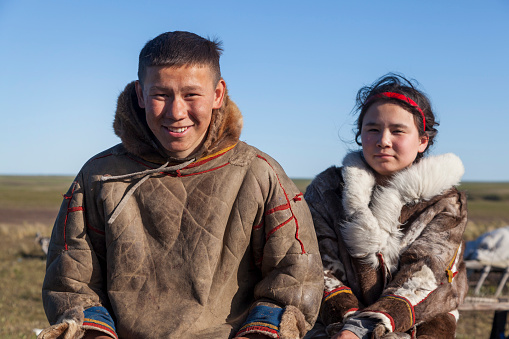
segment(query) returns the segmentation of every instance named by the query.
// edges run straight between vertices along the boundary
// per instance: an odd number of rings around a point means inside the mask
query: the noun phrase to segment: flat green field
[[[49,235],[64,194],[72,182],[73,177],[42,176],[0,176],[0,338],[36,338],[33,329],[46,327],[48,324],[42,307],[41,290],[45,267],[44,254],[38,245],[34,242],[35,236],[38,232],[45,236]],[[470,241],[486,231],[509,225],[509,183],[464,183],[459,188],[468,192],[469,218],[465,239]],[[466,312],[461,314],[457,338],[488,338],[493,314],[489,312]],[[309,179],[293,179],[303,193],[310,181]],[[509,292],[504,290],[506,296]]]

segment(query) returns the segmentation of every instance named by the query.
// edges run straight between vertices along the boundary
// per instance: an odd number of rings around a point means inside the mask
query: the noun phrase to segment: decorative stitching
[[[282,227],[288,223],[293,219],[295,219],[296,218],[292,215],[291,217],[284,222],[273,228],[266,236],[266,242],[270,237],[270,236]],[[304,251],[303,253],[305,253]]]
[[[66,252],[68,249],[66,234],[66,231],[68,216],[70,212],[74,212],[74,209],[77,207],[73,208],[70,208],[70,206],[73,196],[75,190],[78,183],[79,182],[75,181],[74,180],[72,189],[70,195],[68,196],[64,194],[64,199],[68,200],[66,215],[64,222],[64,228],[63,232],[64,240],[64,248]]]
[[[88,223],[88,221],[86,222],[87,228],[88,228],[93,231],[99,234],[104,235],[105,235],[105,232],[98,229],[92,226]]]
[[[290,208],[290,205],[288,204],[284,204],[271,209],[265,212],[265,215],[269,215],[278,211],[280,211],[285,210]]]
[[[303,200],[302,199],[301,196],[303,196],[303,192],[302,194],[301,192],[297,194],[293,199],[294,202],[299,201]]]
[[[280,338],[278,332],[278,331],[268,327],[262,326],[251,326],[244,329],[242,329],[237,333],[237,337],[247,333],[251,331],[257,331],[270,333],[276,335],[276,338]]]
[[[402,296],[396,295],[385,295],[387,296],[383,296],[382,298],[398,300],[399,301],[403,301],[407,306],[410,314],[411,322],[412,327],[415,323],[415,313],[413,305],[412,305],[408,299]]]
[[[105,330],[110,334],[112,335],[117,339],[118,339],[118,337],[116,333],[110,326],[103,322],[102,322],[92,319],[85,318],[83,324],[83,326],[88,326],[98,328]]]
[[[211,160],[223,155],[224,154],[234,148],[237,144],[237,142],[235,145],[228,147],[215,153],[208,156],[201,158],[196,161],[185,167],[186,169],[196,167]]]
[[[269,323],[263,322],[257,321],[259,322],[252,322],[243,326],[241,329],[242,330],[248,327],[253,327],[258,326],[267,327],[273,330],[278,330],[278,326]]]
[[[350,288],[345,286],[344,286],[337,288],[329,292],[325,292],[324,294],[323,301],[324,302],[339,294],[344,293],[353,294]]]
[[[295,237],[298,242],[299,242],[302,252],[301,251],[302,254],[306,253],[305,248],[304,250],[304,245],[300,239],[298,234],[299,230],[298,220],[296,219],[287,194],[286,191],[282,185],[279,177],[277,172],[275,171],[273,167],[265,158],[258,154],[257,153],[257,157],[265,161],[271,168],[275,174],[278,181],[278,183],[283,192],[292,215],[289,219],[282,224],[281,224],[274,229],[267,236],[267,240],[269,236],[275,232],[275,230],[281,228],[284,224],[288,223],[291,219],[295,219],[296,230]]]
[[[425,297],[415,305],[414,306],[414,307],[422,303],[426,300],[427,300],[427,299],[432,293],[436,291],[436,289],[432,291]]]
[[[459,272],[453,272],[452,269],[457,264],[458,258],[458,253],[461,247],[461,242],[455,251],[453,258],[449,264],[447,268],[446,273],[448,281],[448,283],[452,283],[453,279],[457,274]]]
[[[392,327],[391,331],[394,332],[395,328],[395,323],[393,318],[387,313],[382,311],[366,310],[362,312],[380,314],[386,317],[390,322],[391,327]]]
[[[279,338],[278,334],[281,321],[282,314],[284,313],[284,310],[280,308],[258,305],[253,308],[249,314],[245,322],[241,327],[236,336],[242,336],[242,333],[260,332]]]
[[[253,226],[253,229],[256,230],[257,230],[263,227],[264,223],[264,220],[262,220],[260,224]]]

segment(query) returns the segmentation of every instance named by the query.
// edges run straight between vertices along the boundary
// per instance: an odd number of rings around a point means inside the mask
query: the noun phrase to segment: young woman
[[[358,113],[356,141],[363,149],[346,155],[342,167],[332,167],[319,174],[308,187],[305,196],[312,212],[324,267],[325,291],[318,322],[307,338],[454,338],[458,314],[456,310],[467,292],[466,273],[462,260],[463,244],[462,237],[467,221],[466,195],[455,188],[464,173],[462,162],[453,154],[422,157],[432,144],[437,133],[435,117],[428,99],[411,82],[400,76],[390,74],[358,92],[356,109]]]

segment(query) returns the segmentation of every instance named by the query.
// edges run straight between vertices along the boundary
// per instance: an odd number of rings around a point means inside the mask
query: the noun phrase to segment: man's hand
[[[331,339],[359,339],[359,337],[352,332],[347,330],[346,330],[332,336]]]
[[[256,333],[249,333],[251,334],[246,334],[245,336],[233,338],[236,339],[266,339],[270,338],[262,334]]]
[[[92,330],[87,330],[83,339],[112,339],[112,337],[107,335],[103,332]]]

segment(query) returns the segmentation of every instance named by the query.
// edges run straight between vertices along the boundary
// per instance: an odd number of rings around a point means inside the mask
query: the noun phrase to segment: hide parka
[[[169,158],[147,126],[144,110],[138,106],[133,82],[119,96],[114,128],[122,143],[95,156],[84,165],[66,194],[54,227],[47,262],[47,271],[43,287],[43,304],[51,325],[39,338],[54,338],[66,331],[78,339],[86,329],[98,330],[115,338],[230,338],[248,333],[261,333],[273,338],[300,338],[314,325],[323,292],[322,267],[310,212],[301,194],[276,161],[267,155],[239,140],[242,123],[240,111],[227,95],[220,109],[214,110],[206,139],[201,150],[186,159]]]
[[[361,151],[346,155],[341,168],[331,167],[317,176],[307,189],[305,196],[313,216],[324,268],[325,291],[319,318],[315,327],[305,338],[326,338],[338,332],[350,321],[367,321],[372,326],[367,334],[369,338],[396,337],[391,333],[399,333],[398,338],[454,338],[458,313],[456,309],[466,295],[467,287],[465,266],[462,259],[464,248],[462,237],[467,221],[466,196],[455,188],[465,171],[459,158],[452,154],[427,157],[394,175],[387,184],[382,187],[375,184],[374,172],[363,159]]]

